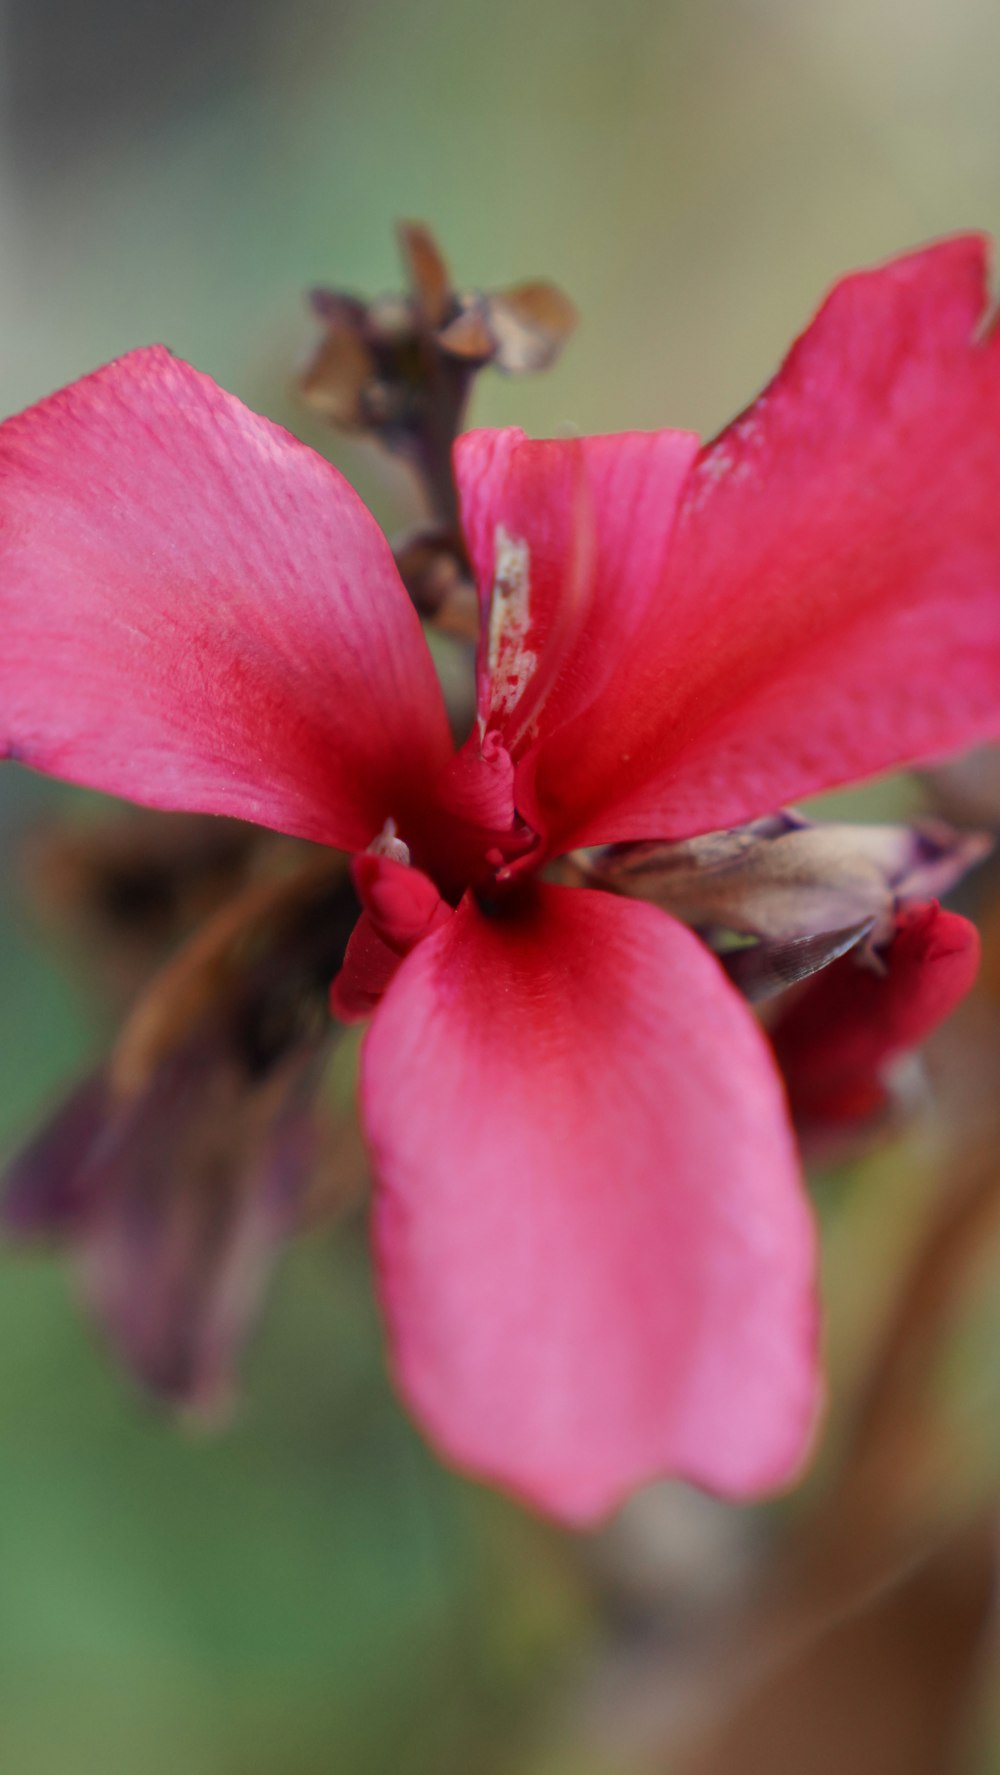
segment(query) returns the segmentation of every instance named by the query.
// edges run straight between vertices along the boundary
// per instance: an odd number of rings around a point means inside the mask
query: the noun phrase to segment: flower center
[[[444,898],[455,906],[467,889],[502,896],[515,873],[520,877],[531,865],[529,860],[539,849],[538,835],[519,817],[514,800],[514,765],[498,733],[491,730],[482,739],[476,731],[446,766],[419,815],[408,817],[400,831],[391,820],[369,848],[372,853],[415,865],[433,880]]]

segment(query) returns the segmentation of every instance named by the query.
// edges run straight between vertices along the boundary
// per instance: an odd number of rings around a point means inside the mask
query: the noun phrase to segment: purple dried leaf
[[[217,918],[162,972],[127,1024],[107,1070],[85,1083],[11,1169],[4,1217],[9,1231],[23,1238],[40,1232],[64,1235],[78,1254],[88,1301],[123,1363],[149,1392],[201,1415],[216,1413],[232,1392],[236,1364],[280,1248],[304,1217],[319,1137],[312,1101],[335,1030],[328,1008],[329,984],[340,965],[359,906],[343,859],[324,858],[304,874],[253,888]]]
[[[52,1117],[15,1157],[4,1174],[0,1202],[0,1233],[18,1242],[41,1239],[64,1240],[79,1231],[93,1207],[95,1179],[87,1164],[107,1122],[109,1098],[106,1076],[103,1070],[86,1077],[64,1101]]]
[[[97,1207],[86,1223],[78,1248],[86,1299],[118,1355],[141,1385],[155,1396],[204,1417],[217,1415],[232,1398],[238,1361],[283,1245],[296,1229],[318,1142],[311,1104],[322,1061],[322,1043],[298,1049],[267,1085],[250,1088],[229,1056],[196,1041],[159,1068],[149,1088],[116,1127],[114,1140],[95,1165]]]
[[[772,943],[786,943],[871,922],[873,943],[892,934],[894,909],[903,901],[942,896],[991,849],[992,840],[980,833],[962,834],[935,820],[908,826],[814,825],[790,813],[677,844],[622,845],[603,852],[587,865],[590,876],[619,892],[653,901],[697,929],[731,931]]]

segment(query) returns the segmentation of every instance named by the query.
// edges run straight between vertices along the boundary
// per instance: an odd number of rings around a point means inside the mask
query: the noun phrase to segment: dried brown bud
[[[396,545],[395,552],[397,567],[413,602],[420,614],[442,632],[475,643],[479,629],[479,608],[477,592],[470,573],[462,539],[453,529],[440,527],[417,530]]]
[[[533,280],[498,293],[456,292],[444,259],[429,229],[424,224],[406,221],[397,230],[409,289],[405,295],[364,301],[350,294],[324,289],[312,293],[312,304],[325,333],[298,386],[304,401],[329,422],[345,430],[369,433],[386,449],[407,459],[418,475],[430,515],[437,523],[453,527],[457,521],[457,498],[451,471],[451,447],[462,426],[474,376],[488,363],[511,375],[529,374],[552,365],[575,326],[577,315],[569,300],[552,284]]]
[[[366,392],[376,376],[375,362],[364,336],[365,311],[361,304],[325,291],[318,291],[312,297],[315,310],[325,325],[324,336],[298,386],[305,402],[330,423],[344,430],[365,429],[370,423]]]

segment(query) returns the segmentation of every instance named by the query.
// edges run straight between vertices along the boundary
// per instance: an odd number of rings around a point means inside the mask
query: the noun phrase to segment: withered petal
[[[397,224],[397,238],[409,285],[425,325],[432,330],[444,323],[454,302],[449,270],[434,235],[425,223],[402,221]]]
[[[490,323],[485,298],[470,298],[456,317],[440,329],[436,335],[439,346],[448,354],[480,365],[492,361],[496,348],[496,338]]]
[[[841,957],[871,934],[875,920],[869,919],[840,930],[776,941],[758,941],[724,954],[721,958],[729,977],[747,999],[755,1003],[766,1001],[811,976]]]
[[[327,321],[328,329],[297,384],[302,398],[309,407],[331,423],[346,430],[364,429],[368,423],[364,394],[376,371],[372,354],[357,331],[338,320]]]
[[[309,304],[319,319],[363,336],[365,330],[368,306],[364,301],[345,292],[319,286],[308,293]]]
[[[164,969],[127,1024],[107,1069],[84,1084],[11,1170],[3,1219],[11,1233],[62,1232],[78,1254],[87,1300],[121,1361],[147,1391],[187,1410],[212,1416],[231,1395],[238,1356],[283,1242],[303,1220],[319,1141],[314,1095],[336,1030],[327,1010],[328,984],[339,967],[359,907],[344,859],[328,855],[292,878],[256,886],[225,910]],[[323,1211],[333,1212],[337,1196],[326,1190]]]
[[[284,853],[293,858],[297,843],[236,820],[208,815],[174,813],[123,807],[112,817],[82,826],[61,822],[37,831],[26,848],[24,865],[34,907],[73,946],[100,987],[117,1003],[131,999],[176,943],[188,937],[204,919],[211,915],[263,865],[270,869]]]
[[[577,326],[579,317],[574,304],[556,285],[545,281],[536,280],[520,284],[489,298],[492,325],[497,344],[494,361],[498,368],[514,375],[533,373],[551,366]]]
[[[84,1293],[113,1348],[135,1379],[155,1396],[202,1416],[218,1414],[233,1394],[237,1362],[284,1242],[296,1229],[318,1140],[311,1105],[325,1046],[315,1040],[298,1049],[266,1083],[250,1086],[233,1058],[207,1041],[193,1041],[159,1067],[153,1080],[116,1127],[114,1140],[96,1163],[96,1208],[84,1225],[78,1247]]]
[[[442,632],[473,643],[479,638],[479,600],[461,536],[452,527],[442,526],[419,529],[400,540],[394,547],[395,559],[405,586],[422,617]]]
[[[7,1167],[0,1192],[0,1230],[6,1238],[21,1241],[44,1239],[63,1240],[75,1235],[94,1207],[95,1178],[88,1168],[89,1157],[107,1124],[111,1099],[104,1069],[87,1076]]]
[[[113,1088],[122,1100],[134,1097],[151,1081],[159,1064],[206,1030],[216,1030],[251,1079],[268,1070],[304,1033],[311,1033],[319,1009],[325,1011],[329,982],[338,969],[359,909],[345,857],[322,852],[310,866],[289,877],[251,886],[204,927],[156,977],[122,1029],[109,1069]]]
[[[584,865],[592,879],[631,896],[650,900],[697,929],[728,930],[777,944],[845,930],[870,921],[875,942],[889,937],[898,903],[943,895],[990,850],[993,841],[982,833],[959,833],[936,819],[902,826],[813,824],[792,811],[741,827],[677,843],[624,844],[602,851]]]
[[[447,353],[480,364],[490,363],[510,376],[539,372],[553,364],[579,320],[573,304],[554,285],[536,280],[496,294],[477,294],[463,298],[461,312],[437,333],[438,343]]]

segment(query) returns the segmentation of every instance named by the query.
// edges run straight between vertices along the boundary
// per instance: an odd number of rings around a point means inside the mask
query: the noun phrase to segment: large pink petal
[[[795,798],[920,758],[938,757],[1000,732],[1000,334],[985,330],[985,242],[970,236],[948,241],[840,283],[760,399],[702,454],[685,489],[667,574],[631,650],[598,708],[563,732],[542,758],[536,792],[550,830],[569,844],[654,836],[678,838],[743,822]]]
[[[675,1473],[733,1497],[751,1495],[786,1483],[803,1458],[817,1408],[813,1232],[774,1064],[753,1018],[695,937],[655,908],[584,890],[541,887],[514,910],[489,918],[470,901],[404,961],[370,1028],[363,1060],[363,1110],[379,1179],[374,1229],[382,1292],[400,1390],[433,1438],[454,1461],[570,1521],[595,1519],[652,1474]]]
[[[686,432],[633,433],[577,439],[529,441],[519,429],[473,432],[457,440],[455,462],[465,531],[480,588],[482,632],[478,666],[480,723],[498,733],[515,760],[596,699],[636,631],[662,580],[677,499],[697,451],[698,439]]]
[[[342,477],[325,461],[160,348],[134,352],[0,427],[0,749],[38,769],[156,806],[230,814],[345,847],[365,846],[390,814],[399,818],[449,752],[444,711],[430,658],[381,531]]]

